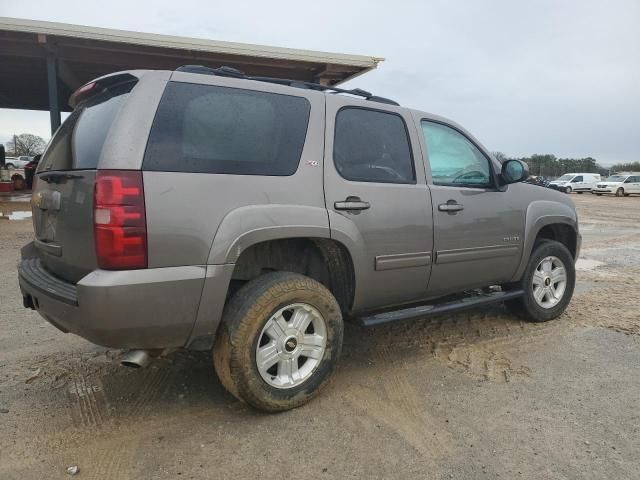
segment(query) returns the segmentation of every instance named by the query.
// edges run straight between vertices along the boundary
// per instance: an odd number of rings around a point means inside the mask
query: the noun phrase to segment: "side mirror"
[[[504,184],[508,184],[520,182],[526,180],[529,176],[529,169],[527,164],[518,160],[507,160],[502,164],[501,177],[504,183]]]

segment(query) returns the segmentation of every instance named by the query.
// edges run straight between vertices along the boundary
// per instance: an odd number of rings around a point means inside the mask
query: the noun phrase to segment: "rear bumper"
[[[26,258],[21,261],[18,267],[20,286],[26,306],[35,308],[45,319],[63,331],[76,334],[94,343],[113,348],[142,348],[147,349],[181,347],[188,343],[197,315],[205,279],[212,274],[207,275],[207,266],[188,266],[126,271],[111,271],[95,270],[73,285],[56,278],[44,269],[37,258]],[[223,283],[225,278],[221,275],[217,278],[208,278]]]

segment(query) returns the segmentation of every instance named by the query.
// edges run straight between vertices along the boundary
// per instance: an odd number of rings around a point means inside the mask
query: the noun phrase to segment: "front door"
[[[515,196],[515,188],[501,191],[497,188],[491,160],[476,144],[461,131],[454,127],[440,122],[420,119],[426,153],[427,176],[431,181],[430,186],[434,212],[434,241],[435,259],[432,269],[429,290],[430,295],[441,295],[508,281],[516,271],[520,259],[523,241],[524,214]]]
[[[357,278],[353,310],[360,311],[416,300],[426,296],[433,242],[432,211],[423,168],[419,163],[419,142],[417,132],[408,113],[400,107],[380,103],[368,102],[365,108],[360,101],[356,106],[351,98],[327,94],[325,153],[324,163],[325,197],[332,237],[347,245],[352,255]]]

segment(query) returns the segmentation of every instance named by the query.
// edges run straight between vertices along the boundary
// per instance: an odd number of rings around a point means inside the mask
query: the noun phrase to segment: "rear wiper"
[[[45,173],[39,176],[39,179],[44,181],[48,183],[61,183],[66,180],[80,179],[84,177],[80,175],[75,175],[70,173],[64,172],[51,172],[49,173]]]

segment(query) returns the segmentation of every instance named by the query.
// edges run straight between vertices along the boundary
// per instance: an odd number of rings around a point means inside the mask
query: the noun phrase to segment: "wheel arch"
[[[527,209],[525,224],[525,230],[523,253],[520,263],[511,281],[516,281],[520,279],[525,270],[536,242],[542,238],[559,241],[568,248],[575,261],[580,252],[580,238],[577,215],[574,208],[568,204],[548,201],[538,201],[531,203]]]

